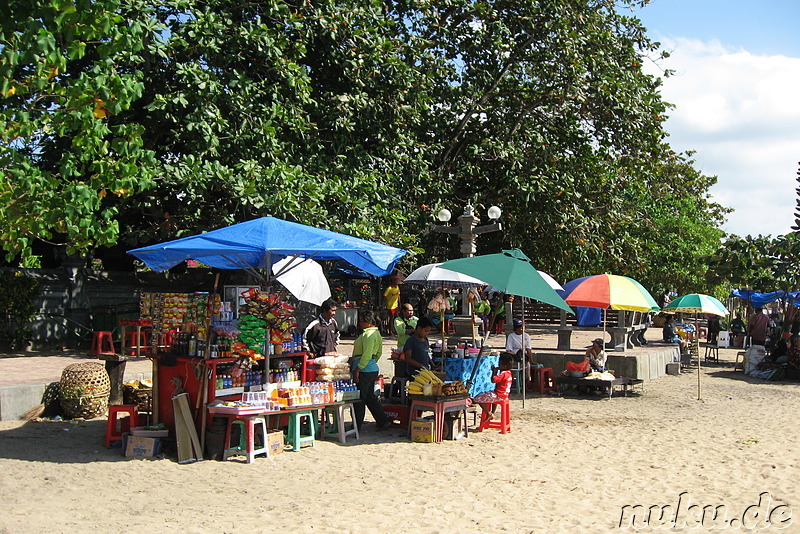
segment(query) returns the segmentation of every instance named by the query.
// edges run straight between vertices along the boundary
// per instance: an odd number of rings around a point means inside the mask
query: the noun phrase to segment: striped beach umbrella
[[[652,311],[657,311],[659,307],[649,292],[636,280],[624,276],[608,274],[599,274],[573,280],[564,285],[564,289],[561,293],[567,303],[572,306],[579,306],[595,308],[647,312]]]

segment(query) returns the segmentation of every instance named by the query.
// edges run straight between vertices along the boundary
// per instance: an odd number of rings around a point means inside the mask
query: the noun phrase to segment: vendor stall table
[[[604,387],[608,392],[608,399],[612,396],[614,387],[622,387],[625,396],[628,396],[628,388],[637,385],[642,385],[643,390],[643,380],[639,379],[634,379],[622,377],[611,380],[606,380],[561,376],[555,378],[558,389],[559,396],[562,392],[562,386],[571,385],[575,385],[579,388],[591,388]]]
[[[410,395],[411,403],[409,411],[409,421],[408,428],[409,436],[411,433],[411,424],[416,418],[419,412],[428,411],[434,411],[435,442],[439,443],[443,440],[445,421],[445,413],[458,411],[463,412],[465,433],[467,430],[467,421],[466,414],[468,394],[462,394],[458,395],[434,397],[432,396]]]
[[[359,439],[358,433],[351,430],[345,430],[342,419],[337,419],[337,428],[335,432],[326,432],[324,427],[325,423],[324,419],[320,419],[320,412],[324,413],[327,410],[332,410],[337,413],[342,412],[346,409],[352,410],[353,403],[358,401],[343,401],[321,404],[296,406],[285,408],[279,410],[251,409],[247,409],[247,415],[255,415],[262,416],[266,418],[268,428],[273,428],[286,425],[281,425],[280,417],[289,415],[298,412],[312,412],[316,424],[315,435],[322,437],[336,437],[340,443],[345,444],[347,436],[354,434]],[[216,406],[209,406],[208,409],[210,414],[217,416],[236,417],[232,410]],[[277,417],[279,421],[270,424],[270,417]]]

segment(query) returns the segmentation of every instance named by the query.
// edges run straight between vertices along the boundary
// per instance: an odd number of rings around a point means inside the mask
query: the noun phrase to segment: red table
[[[417,412],[428,411],[433,411],[436,437],[436,442],[440,443],[443,439],[445,413],[455,411],[464,411],[465,425],[465,432],[467,427],[466,422],[466,413],[468,394],[462,394],[458,395],[435,397],[431,396],[411,395],[411,403],[409,411],[409,416],[408,431],[410,436],[411,430],[411,423],[417,416]]]

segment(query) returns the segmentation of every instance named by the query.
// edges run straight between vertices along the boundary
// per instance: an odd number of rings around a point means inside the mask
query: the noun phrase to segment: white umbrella
[[[296,256],[291,256],[275,263],[272,268],[273,273],[281,284],[299,300],[320,306],[322,302],[331,297],[330,287],[324,275],[320,264],[313,260]]]
[[[470,288],[485,285],[487,284],[483,281],[465,274],[446,269],[440,267],[441,263],[432,263],[420,267],[415,270],[405,279],[403,283],[420,285],[430,287]],[[446,329],[443,310],[441,314],[442,351],[442,355],[446,349],[446,339],[445,335]],[[474,323],[474,312],[471,317]]]
[[[475,287],[487,284],[481,280],[461,273],[446,269],[440,268],[441,263],[432,263],[420,267],[413,271],[409,276],[405,278],[404,283],[415,284],[433,287]]]

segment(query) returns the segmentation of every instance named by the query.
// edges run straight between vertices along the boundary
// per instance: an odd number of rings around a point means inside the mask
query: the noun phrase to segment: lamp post
[[[476,245],[476,239],[479,234],[502,230],[502,225],[497,221],[503,212],[498,206],[493,206],[488,209],[487,214],[493,222],[487,225],[477,226],[479,220],[474,213],[474,208],[469,201],[465,207],[463,215],[458,217],[458,226],[448,226],[443,224],[430,226],[432,230],[437,232],[449,234],[458,234],[461,238],[461,252],[464,257],[470,257],[474,256],[477,250]],[[452,216],[450,210],[443,209],[438,212],[437,216],[440,222],[445,223],[449,222]]]

